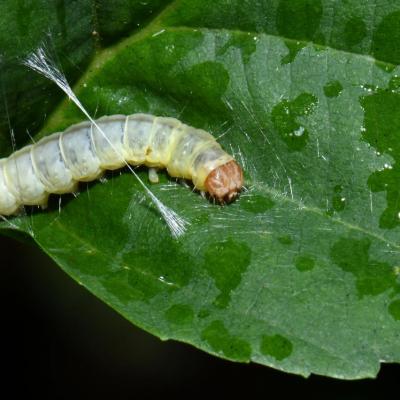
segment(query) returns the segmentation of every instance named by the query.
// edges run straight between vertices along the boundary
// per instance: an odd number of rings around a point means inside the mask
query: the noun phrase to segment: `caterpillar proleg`
[[[192,180],[196,189],[207,192],[220,203],[228,202],[235,198],[243,186],[243,172],[232,156],[225,152],[211,134],[203,130],[191,127],[174,118],[158,117],[146,114],[116,115],[101,117],[94,123],[87,121],[72,126],[63,132],[58,132],[44,138],[32,145],[27,146],[0,160],[0,215],[10,215],[16,213],[22,205],[46,205],[50,193],[62,194],[75,191],[79,181],[91,181],[100,177],[104,170],[114,170],[122,167],[127,163],[131,165],[144,165],[150,168],[150,180],[156,180],[154,168],[166,168],[170,176]]]

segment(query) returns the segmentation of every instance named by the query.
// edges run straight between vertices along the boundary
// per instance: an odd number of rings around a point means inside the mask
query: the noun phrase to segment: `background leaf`
[[[235,204],[225,207],[214,206],[163,175],[161,184],[151,188],[158,197],[192,223],[188,233],[177,243],[144,195],[142,189],[129,173],[110,173],[106,182],[83,186],[78,198],[63,196],[61,212],[56,197],[46,212],[31,211],[10,221],[19,230],[25,232],[71,276],[135,324],[160,337],[181,340],[219,356],[238,361],[253,361],[303,375],[314,373],[345,378],[375,376],[381,360],[399,362],[400,285],[398,280],[400,252],[399,93],[397,36],[400,22],[400,2],[299,1],[187,1],[149,2],[122,1],[112,11],[99,1],[94,9],[88,4],[62,1],[52,9],[44,2],[20,13],[30,23],[36,12],[42,23],[28,25],[33,34],[23,49],[14,45],[21,35],[15,2],[4,2],[7,19],[0,23],[4,53],[1,66],[4,103],[1,149],[6,156],[10,150],[8,120],[20,144],[27,141],[25,127],[34,132],[44,123],[37,137],[62,129],[84,118],[67,100],[54,109],[60,93],[32,72],[13,67],[15,60],[34,49],[50,29],[50,40],[80,99],[94,116],[140,112],[179,117],[184,122],[211,131],[245,168],[247,190]],[[49,22],[64,9],[64,17],[49,29]]]

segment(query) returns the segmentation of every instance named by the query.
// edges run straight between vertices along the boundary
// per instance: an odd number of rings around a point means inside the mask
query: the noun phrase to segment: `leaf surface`
[[[247,189],[236,202],[226,207],[215,206],[162,173],[160,185],[150,186],[155,195],[191,223],[186,235],[176,241],[134,177],[126,171],[109,173],[104,181],[81,185],[79,197],[70,196],[54,197],[47,211],[32,210],[1,225],[4,232],[11,227],[26,233],[71,276],[135,324],[161,338],[181,340],[213,354],[236,361],[252,361],[306,376],[312,373],[349,379],[376,376],[380,361],[400,361],[400,105],[399,52],[400,1],[268,0],[184,0],[171,2],[119,0],[112,8],[106,1],[86,2],[60,1],[52,7],[40,1],[29,11],[20,11],[13,1],[5,1],[0,7],[10,11],[0,27],[4,57],[1,65],[4,103],[0,116],[0,149],[5,157],[10,151],[8,120],[20,144],[27,143],[26,127],[39,136],[62,130],[84,118],[68,100],[56,105],[61,97],[56,89],[30,71],[12,68],[16,60],[36,48],[49,28],[57,55],[79,98],[93,116],[140,112],[176,117],[186,123],[212,132],[244,167]],[[23,35],[27,23],[32,34],[21,50],[13,47]],[[55,15],[62,16],[48,28]],[[138,173],[146,181],[144,168]],[[41,19],[33,24],[37,12]]]

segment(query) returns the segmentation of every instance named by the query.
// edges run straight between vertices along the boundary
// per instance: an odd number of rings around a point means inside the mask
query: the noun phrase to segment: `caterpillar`
[[[169,176],[192,180],[195,188],[208,194],[221,204],[231,202],[238,194],[243,186],[243,172],[232,156],[226,153],[210,133],[187,125],[174,118],[153,116],[146,114],[133,114],[128,116],[122,115],[103,116],[94,123],[87,121],[73,125],[63,132],[54,133],[13,153],[7,158],[0,159],[0,215],[6,216],[14,214],[24,205],[47,205],[49,194],[62,194],[76,191],[79,181],[91,181],[100,177],[105,170],[115,170],[127,164],[149,166],[149,178],[152,182],[157,181],[156,169],[166,168]]]

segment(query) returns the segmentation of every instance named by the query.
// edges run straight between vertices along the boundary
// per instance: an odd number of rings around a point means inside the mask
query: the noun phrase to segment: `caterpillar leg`
[[[149,181],[154,184],[159,183],[159,177],[157,172],[157,168],[154,168],[150,167],[148,171]]]
[[[191,186],[188,184],[186,179],[182,178],[177,178],[178,183],[184,187],[188,189],[191,189]]]

